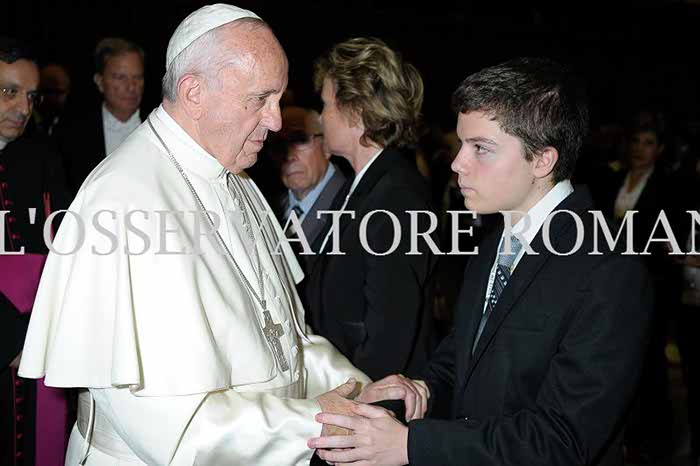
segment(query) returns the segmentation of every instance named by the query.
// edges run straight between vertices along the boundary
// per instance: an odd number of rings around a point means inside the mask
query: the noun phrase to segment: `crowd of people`
[[[700,346],[694,336],[700,324],[700,216],[700,155],[690,126],[657,109],[630,109],[628,121],[590,129],[585,85],[569,67],[545,58],[516,58],[466,77],[453,94],[454,126],[440,129],[421,115],[426,77],[381,39],[361,37],[340,42],[315,61],[314,85],[319,101],[297,101],[286,83],[294,65],[270,27],[251,11],[220,4],[197,9],[175,30],[168,46],[160,107],[142,108],[144,82],[162,78],[144,75],[144,49],[125,38],[108,37],[95,44],[93,81],[102,99],[95,108],[65,110],[76,94],[68,68],[59,63],[39,63],[32,51],[13,38],[0,38],[0,221],[4,240],[0,256],[0,464],[48,466],[62,464],[302,464],[523,465],[586,465],[659,464],[671,455],[673,415],[668,378],[668,343],[677,343],[687,395],[691,465],[700,464],[700,402],[697,398]],[[601,246],[599,254],[589,254],[597,225],[593,210],[603,211],[615,236],[634,226],[631,244]],[[111,214],[114,248],[94,231],[84,232],[66,208],[90,224]],[[208,241],[197,255],[172,253],[199,239],[204,224]],[[566,252],[582,230],[584,247],[570,254],[554,254],[545,244]],[[201,212],[200,222],[176,214],[166,218],[158,212]],[[148,237],[175,239],[150,250]],[[573,215],[547,218],[561,209]],[[68,253],[78,237],[83,247]]]

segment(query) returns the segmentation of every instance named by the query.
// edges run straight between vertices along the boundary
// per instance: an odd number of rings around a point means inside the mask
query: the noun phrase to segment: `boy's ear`
[[[558,151],[554,147],[548,146],[541,151],[540,153],[535,155],[532,162],[533,171],[533,175],[538,178],[545,178],[552,173],[559,157]]]

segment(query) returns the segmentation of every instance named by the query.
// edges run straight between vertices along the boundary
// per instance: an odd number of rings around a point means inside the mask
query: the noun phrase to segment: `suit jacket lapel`
[[[102,105],[98,106],[97,118],[94,120],[96,124],[95,129],[96,147],[97,151],[90,155],[98,164],[106,157],[106,143],[102,110]]]
[[[505,319],[512,310],[519,297],[523,294],[542,267],[552,255],[544,246],[541,235],[538,233],[530,247],[540,254],[534,255],[525,254],[522,258],[499,299],[493,312],[489,318],[475,349],[471,361],[470,373],[478,362],[484,351],[492,341],[494,335]]]
[[[522,257],[515,270],[486,325],[473,354],[469,359],[467,374],[464,380],[466,384],[486,349],[493,340],[495,334],[514,307],[520,297],[524,293],[546,263],[553,255],[544,245],[541,228],[532,242],[531,247],[539,255],[528,255],[527,253]],[[588,190],[584,188],[579,188],[558,205],[554,210],[572,210],[578,215],[582,215],[585,210],[592,208],[592,201]],[[576,227],[573,221],[567,214],[558,214],[552,221],[550,225],[550,236],[553,248],[559,250],[558,245],[563,235],[569,230]],[[469,342],[468,351],[472,348],[473,334]],[[480,305],[484,304],[484,293],[482,293]],[[478,323],[482,314],[478,314],[478,320],[474,319]],[[495,250],[493,254],[489,264],[492,264]],[[491,267],[487,266],[489,273]]]
[[[345,207],[345,211],[351,210],[355,211],[361,207],[367,197],[378,182],[402,156],[401,152],[386,148],[369,168],[360,181]],[[308,287],[315,291],[314,296],[308,296],[309,300],[320,302],[323,286],[323,277],[327,262],[335,256],[328,256],[327,252],[331,249],[330,240],[324,252],[319,253],[317,257],[310,262],[310,274],[314,283]],[[336,196],[335,202],[332,203],[331,210],[339,210],[352,183],[352,179],[348,179],[342,188]],[[343,251],[343,235],[352,221],[346,213],[340,217],[339,233],[341,247]],[[313,246],[320,248],[322,242],[331,226],[330,220],[319,235]],[[315,328],[319,328],[321,316],[310,316]],[[356,218],[361,213],[355,212]],[[315,307],[320,309],[320,303]]]
[[[633,210],[639,210],[654,209],[658,207],[660,203],[659,200],[660,168],[657,168],[649,177],[645,186],[642,190]]]
[[[467,327],[466,331],[464,349],[465,367],[469,367],[472,356],[471,348],[482,316],[485,300],[485,295],[489,280],[492,263],[495,257],[502,233],[502,227],[500,227],[484,239],[483,243],[479,245],[479,254],[470,259],[473,263],[468,265],[475,270],[473,277],[469,277],[470,282],[465,281],[461,293],[463,297],[459,302],[461,307],[462,305],[466,311]]]
[[[370,195],[374,187],[398,161],[402,156],[401,152],[386,147],[368,169],[356,187],[350,198],[345,210],[355,212],[355,219],[359,220],[358,216],[366,198]],[[342,241],[342,236],[346,228],[351,224],[351,220],[347,214],[341,217],[340,229],[339,233]]]
[[[288,190],[286,190],[279,196],[279,201],[276,206],[272,206],[273,210],[276,210],[276,214],[283,228],[285,223],[284,216],[289,206],[289,197]]]
[[[335,198],[345,183],[346,178],[338,167],[334,173],[305,217],[302,223],[302,228],[309,244],[314,244],[318,235],[322,231],[325,224],[329,219],[327,215],[318,220],[317,215],[318,210],[329,210]]]

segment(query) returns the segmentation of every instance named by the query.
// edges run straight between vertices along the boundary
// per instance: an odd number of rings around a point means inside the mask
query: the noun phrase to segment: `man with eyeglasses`
[[[18,377],[17,372],[31,309],[44,261],[48,250],[43,237],[43,226],[48,215],[53,211],[66,208],[69,203],[60,159],[44,141],[24,134],[27,123],[40,100],[38,67],[31,54],[17,41],[0,37],[0,465],[26,464],[55,465],[62,464],[67,440],[67,406],[64,390],[46,388],[42,381],[28,380]]]
[[[318,211],[328,210],[348,179],[340,168],[330,161],[331,153],[324,147],[320,116],[316,111],[300,107],[290,106],[282,110],[283,129],[280,134],[282,158],[281,169],[281,180],[287,190],[280,199],[281,224],[287,223],[287,236],[298,236],[302,233],[312,250],[315,242],[326,223],[331,218],[327,215],[317,216]],[[307,271],[313,259],[313,255],[299,255],[300,262]],[[301,232],[294,231],[293,225],[289,219],[293,211],[301,223]]]

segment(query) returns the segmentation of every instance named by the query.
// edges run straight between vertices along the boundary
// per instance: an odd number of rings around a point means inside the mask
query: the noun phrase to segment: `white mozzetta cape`
[[[305,334],[304,313],[294,286],[304,276],[288,244],[282,242],[282,255],[269,255],[259,241],[268,305],[274,322],[282,324],[286,334],[280,342],[292,369],[281,373],[262,333],[262,313],[216,240],[201,237],[199,254],[172,253],[191,250],[197,235],[194,225],[200,207],[146,122],[89,176],[70,208],[82,221],[67,215],[55,238],[54,249],[63,254],[81,246],[73,255],[50,254],[40,284],[21,361],[20,376],[32,378],[46,377],[47,386],[90,388],[101,410],[133,452],[147,464],[189,464],[198,455],[197,464],[297,464],[309,460],[304,438],[321,431],[312,415],[321,410],[312,398],[354,377],[365,384],[369,380],[322,338]],[[160,106],[149,118],[187,174],[207,210],[219,216],[221,235],[251,283],[257,284],[252,266],[253,255],[228,212],[237,208],[227,190],[225,168],[192,140]],[[249,205],[257,212],[267,246],[272,251],[284,234],[274,217],[262,213],[271,209],[253,182],[244,174],[239,176]],[[207,219],[199,217],[202,233],[208,230]],[[162,211],[183,212],[180,216]]]

